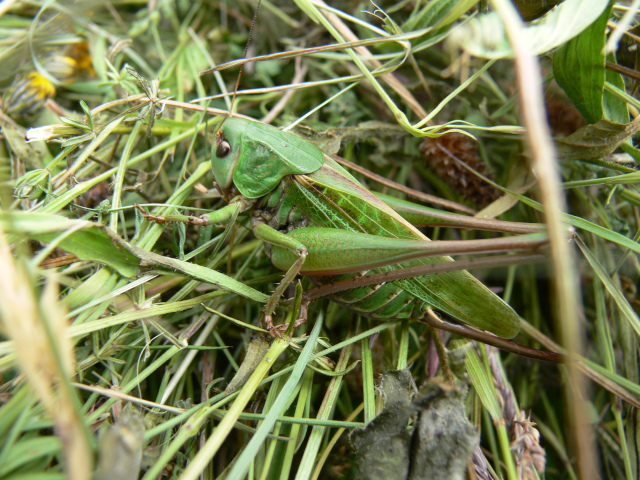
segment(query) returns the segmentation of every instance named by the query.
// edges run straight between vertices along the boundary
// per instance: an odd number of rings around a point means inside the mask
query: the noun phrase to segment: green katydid
[[[264,322],[273,334],[278,334],[279,328],[273,326],[272,317],[278,302],[287,287],[299,273],[308,276],[319,285],[358,276],[362,272],[381,273],[409,267],[416,268],[453,261],[447,254],[536,248],[547,242],[544,232],[488,240],[432,242],[384,201],[389,202],[406,216],[431,216],[428,209],[374,195],[330,157],[326,156],[319,148],[297,136],[258,122],[235,117],[225,119],[217,131],[212,149],[212,166],[217,188],[229,205],[199,218],[183,216],[161,217],[145,216],[162,221],[183,221],[199,225],[222,224],[244,212],[252,212],[252,228],[256,236],[264,241],[273,264],[287,273],[264,308]],[[513,338],[519,331],[519,317],[511,307],[464,269],[437,274],[402,278],[389,283],[361,286],[332,294],[331,298],[358,313],[377,319],[421,319],[432,314],[432,309],[445,313],[458,321],[504,338]],[[494,221],[492,229],[519,233],[539,230],[539,226]],[[475,227],[479,220],[460,215],[440,214],[438,223],[455,223],[463,227]]]
[[[295,135],[256,121],[226,117],[217,129],[212,150],[212,168],[217,188],[229,205],[217,211],[197,218],[184,216],[156,217],[143,213],[146,217],[162,221],[179,221],[203,225],[228,223],[244,212],[252,212],[252,228],[256,237],[264,241],[273,265],[287,272],[264,308],[264,322],[273,335],[279,335],[284,326],[273,327],[272,317],[281,296],[298,274],[309,276],[317,285],[354,281],[349,288],[336,288],[330,298],[358,313],[377,319],[414,319],[439,322],[432,309],[443,312],[464,324],[484,330],[503,338],[512,338],[519,332],[520,318],[511,307],[465,270],[448,270],[436,275],[414,274],[385,283],[358,283],[357,278],[367,272],[374,275],[401,269],[413,270],[454,261],[445,254],[498,251],[537,248],[548,241],[540,226],[491,221],[489,230],[529,234],[516,237],[460,242],[431,242],[407,220],[472,228],[488,223],[469,217],[443,213],[370,192],[334,160],[313,144]],[[493,343],[495,338],[474,328],[466,332],[474,338]],[[231,103],[233,105],[242,73],[241,67]],[[250,43],[255,21],[254,17],[244,55]],[[459,329],[438,323],[440,327],[460,333]],[[306,321],[306,304],[301,318],[296,324]],[[551,359],[542,351],[539,358]],[[499,347],[510,349],[503,342]]]

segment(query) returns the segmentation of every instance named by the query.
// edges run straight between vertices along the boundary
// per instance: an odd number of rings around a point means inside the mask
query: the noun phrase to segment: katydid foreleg
[[[264,309],[264,323],[266,327],[272,334],[279,335],[280,328],[274,328],[273,321],[273,314],[279,300],[284,293],[286,289],[300,272],[308,255],[308,251],[305,245],[291,236],[282,233],[263,223],[256,223],[253,229],[256,237],[268,243],[273,246],[277,246],[290,252],[297,257],[286,270],[284,277],[268,301]]]
[[[280,328],[274,329],[272,317],[279,300],[287,288],[299,273],[308,254],[307,247],[293,237],[282,233],[274,229],[258,219],[253,226],[253,231],[256,237],[271,245],[287,250],[296,258],[286,269],[286,273],[264,308],[264,323],[266,327],[272,334],[279,335]],[[242,209],[240,203],[232,203],[209,214],[198,217],[183,215],[154,215],[147,213],[140,205],[134,205],[147,220],[159,223],[183,223],[203,226],[225,224],[237,215],[238,211]]]
[[[242,211],[242,205],[234,203],[230,203],[224,207],[201,217],[182,215],[156,215],[147,213],[140,205],[134,205],[142,215],[147,220],[162,224],[167,223],[185,223],[199,226],[218,225],[225,225],[233,218]]]

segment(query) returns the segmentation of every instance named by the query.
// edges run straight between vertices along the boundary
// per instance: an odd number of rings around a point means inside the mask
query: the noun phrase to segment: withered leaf
[[[582,127],[568,137],[556,140],[556,144],[560,160],[567,160],[571,159],[578,160],[596,159],[608,156],[617,148],[640,129],[640,115],[628,124],[620,124],[605,120],[600,120],[593,124]]]

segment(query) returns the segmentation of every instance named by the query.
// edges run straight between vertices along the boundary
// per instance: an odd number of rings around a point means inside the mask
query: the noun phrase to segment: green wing
[[[292,195],[294,204],[308,216],[311,226],[335,228],[389,237],[429,240],[390,208],[356,181],[341,174],[328,158],[323,167],[311,175],[296,177],[287,187],[288,194]],[[504,338],[512,338],[519,332],[520,320],[516,312],[507,304],[467,271],[461,270],[396,281],[394,283],[427,305],[447,314],[462,322],[493,333]],[[403,262],[399,265],[373,269],[372,273],[387,271],[398,268],[454,261],[449,256],[441,256]],[[353,305],[358,292],[348,292],[349,304]],[[362,300],[371,295],[371,289],[362,288]]]

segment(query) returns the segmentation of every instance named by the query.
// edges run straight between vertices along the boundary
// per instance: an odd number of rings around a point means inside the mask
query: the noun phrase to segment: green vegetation
[[[411,468],[413,478],[506,478],[638,478],[640,385],[638,368],[640,240],[639,150],[632,143],[640,126],[636,63],[637,35],[622,32],[638,22],[622,1],[569,0],[530,23],[523,23],[510,1],[439,0],[371,3],[335,2],[340,11],[309,0],[262,2],[248,43],[257,2],[119,2],[7,1],[0,4],[0,127],[0,479],[266,478],[351,478],[400,477]],[[310,303],[307,324],[273,337],[261,325],[264,308],[284,274],[272,265],[266,245],[252,234],[250,214],[229,206],[214,183],[211,160],[215,131],[229,110],[284,129],[347,161],[342,165],[371,191],[464,216],[440,218],[419,229],[432,240],[502,239],[546,225],[549,241],[533,255],[511,255],[480,264],[475,253],[455,257],[522,317],[516,343],[565,355],[569,362],[558,365],[495,349],[418,321],[373,321],[323,297]],[[313,282],[300,276],[285,292],[275,311],[275,324],[296,321]],[[212,213],[230,226],[159,222]],[[243,58],[246,44],[249,57],[262,57],[245,64],[234,100],[240,60],[209,72],[214,66]],[[543,14],[523,1],[526,18]]]

